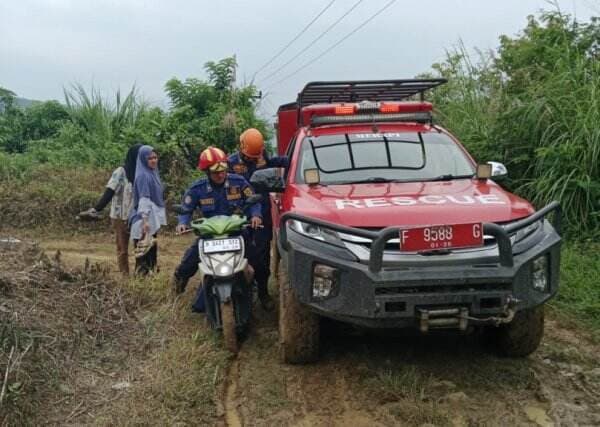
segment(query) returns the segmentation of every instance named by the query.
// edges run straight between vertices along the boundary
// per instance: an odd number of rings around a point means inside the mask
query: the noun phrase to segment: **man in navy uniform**
[[[287,157],[283,156],[271,157],[267,156],[264,147],[264,138],[258,129],[250,128],[243,132],[240,137],[240,147],[239,151],[230,156],[228,162],[230,172],[243,176],[248,182],[255,170],[278,167],[287,168],[289,163]],[[255,270],[258,294],[265,309],[272,310],[273,304],[268,293],[268,282],[270,274],[270,252],[273,233],[272,227],[271,206],[269,194],[262,194],[263,198],[261,204],[264,228],[256,231],[253,241],[255,245],[249,257],[249,262]]]

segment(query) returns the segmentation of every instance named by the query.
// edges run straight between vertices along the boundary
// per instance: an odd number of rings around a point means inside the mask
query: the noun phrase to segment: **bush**
[[[79,224],[74,220],[77,213],[94,205],[98,199],[110,175],[110,171],[93,168],[60,168],[50,165],[34,165],[28,160],[20,159],[26,168],[24,172],[16,178],[0,182],[0,206],[2,206],[2,219],[0,227],[35,227],[55,225],[68,229],[78,228]],[[106,222],[98,225],[106,226]]]

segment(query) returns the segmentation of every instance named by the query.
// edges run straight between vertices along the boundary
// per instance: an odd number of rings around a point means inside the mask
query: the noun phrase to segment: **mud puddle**
[[[479,337],[442,334],[429,336],[358,333],[336,324],[329,324],[322,339],[322,354],[319,362],[313,365],[289,366],[278,362],[276,315],[261,312],[251,335],[244,344],[235,368],[238,374],[236,405],[241,425],[252,426],[286,425],[291,426],[360,426],[425,425],[448,426],[488,425],[492,426],[515,425],[547,426],[600,424],[600,364],[598,346],[552,320],[548,320],[546,336],[538,351],[526,359],[509,359],[495,356]]]

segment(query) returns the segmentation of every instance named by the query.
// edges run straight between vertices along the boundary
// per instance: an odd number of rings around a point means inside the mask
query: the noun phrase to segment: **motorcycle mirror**
[[[279,168],[267,168],[269,169],[264,169],[254,172],[249,181],[257,193],[262,193],[274,192],[279,193],[284,191],[285,187],[283,179],[280,175]]]

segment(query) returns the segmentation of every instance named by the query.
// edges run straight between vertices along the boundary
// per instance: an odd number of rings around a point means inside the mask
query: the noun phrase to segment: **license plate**
[[[232,238],[230,239],[203,240],[203,249],[205,253],[211,253],[232,251],[236,251],[241,250],[241,244],[240,239]]]
[[[413,228],[409,228],[400,230],[400,251],[414,252],[443,249],[473,247],[482,246],[483,240],[482,223],[441,225]]]

